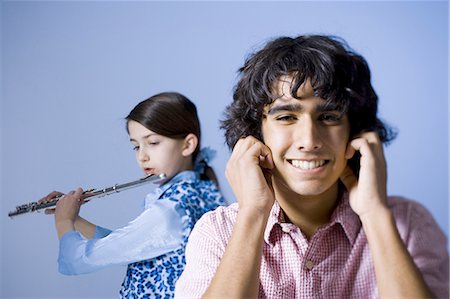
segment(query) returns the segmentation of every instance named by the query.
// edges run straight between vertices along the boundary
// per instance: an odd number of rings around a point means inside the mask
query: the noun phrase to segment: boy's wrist
[[[259,219],[257,218],[267,219],[269,215],[272,208],[272,206],[262,207],[247,206],[243,206],[239,205],[239,213],[240,217],[243,217],[249,219]]]
[[[377,227],[384,226],[394,220],[392,212],[387,206],[380,205],[379,207],[363,214],[364,215],[360,215],[360,219],[365,230],[369,229],[373,227]]]
[[[258,235],[263,233],[267,224],[268,218],[269,218],[270,210],[266,211],[253,208],[249,208],[239,209],[236,222],[240,227],[245,229],[249,233]]]

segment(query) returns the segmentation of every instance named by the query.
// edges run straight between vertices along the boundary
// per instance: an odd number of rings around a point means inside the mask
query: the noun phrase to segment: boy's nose
[[[301,150],[306,151],[316,150],[322,147],[322,141],[320,137],[320,130],[314,122],[310,117],[306,117],[301,121],[299,122],[298,127],[296,131],[296,144],[297,148]]]

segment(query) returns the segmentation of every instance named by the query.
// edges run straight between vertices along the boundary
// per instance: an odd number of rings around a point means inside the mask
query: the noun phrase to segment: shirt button
[[[314,265],[313,261],[309,260],[307,261],[306,261],[305,265],[308,270],[311,270],[314,266]]]
[[[282,231],[286,233],[289,233],[290,232],[290,228],[287,226],[282,226]]]

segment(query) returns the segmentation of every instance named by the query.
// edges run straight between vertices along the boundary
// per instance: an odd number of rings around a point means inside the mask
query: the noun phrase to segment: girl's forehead
[[[158,135],[158,134],[150,130],[138,122],[131,120],[128,123],[128,130],[130,138],[134,139],[141,138],[145,136]]]

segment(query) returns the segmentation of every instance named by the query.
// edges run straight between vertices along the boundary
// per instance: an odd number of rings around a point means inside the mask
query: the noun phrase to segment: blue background
[[[10,1],[1,3],[1,171],[1,201],[0,205],[1,241],[1,298],[116,298],[126,267],[115,267],[84,276],[68,277],[58,274],[56,261],[58,241],[54,229],[53,218],[42,214],[28,215],[11,220],[5,215],[17,205],[36,200],[54,189],[66,192],[79,186],[99,188],[140,178],[142,174],[137,166],[124,126],[123,118],[135,104],[157,92],[175,90],[184,93],[197,104],[204,134],[202,143],[219,151],[214,166],[228,201],[233,202],[233,196],[224,176],[225,163],[229,155],[218,122],[226,105],[230,102],[237,71],[248,54],[274,36],[310,33],[334,34],[345,38],[353,48],[367,58],[373,74],[373,84],[380,98],[380,116],[399,130],[398,138],[386,150],[389,176],[388,189],[390,194],[400,194],[421,202],[431,211],[441,228],[448,233],[448,2],[441,2],[148,2],[28,2]],[[104,226],[115,228],[125,224],[139,213],[142,201],[150,185],[93,201],[82,208],[82,215]]]

